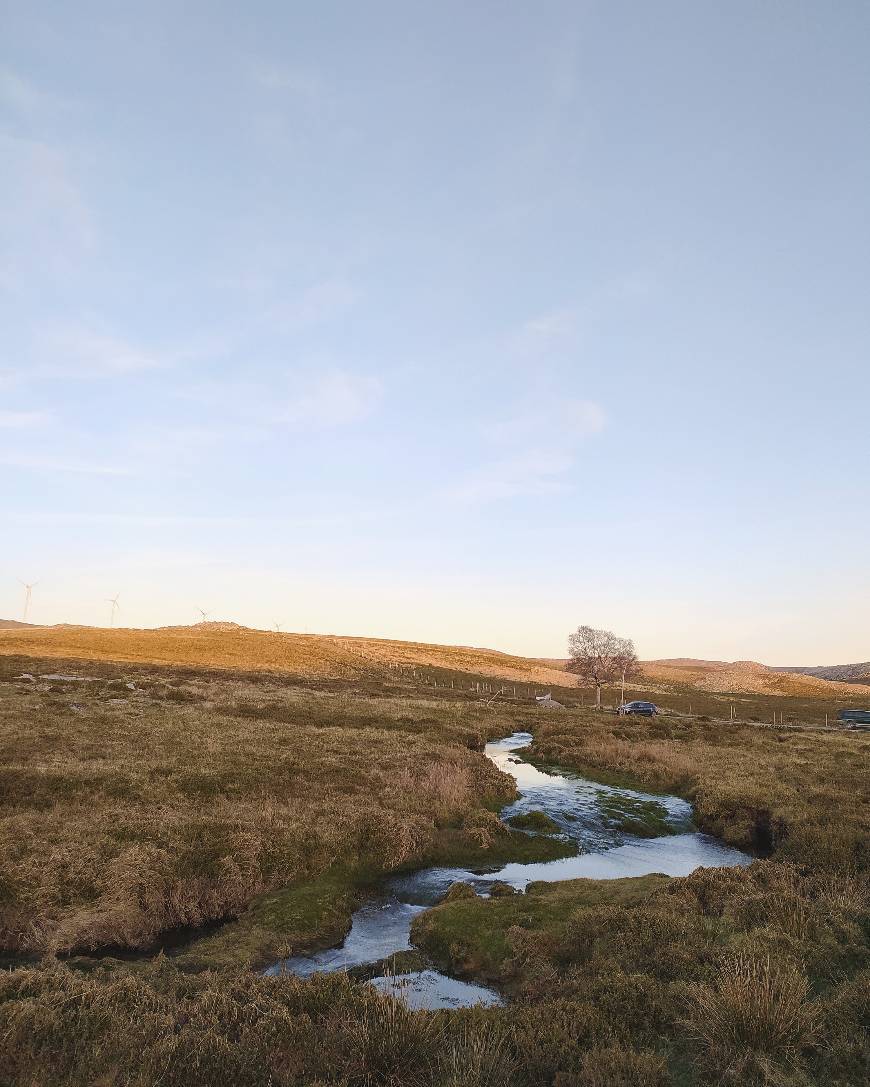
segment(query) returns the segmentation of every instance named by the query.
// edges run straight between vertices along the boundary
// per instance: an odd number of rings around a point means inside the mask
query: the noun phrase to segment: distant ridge
[[[250,628],[232,621],[217,621],[205,620],[193,624],[166,626],[156,628],[157,630],[164,631],[214,633],[232,633],[247,632],[256,633],[255,628]]]
[[[756,694],[814,698],[832,698],[849,693],[859,696],[862,682],[857,679],[846,682],[836,678],[795,670],[773,668],[754,661],[723,662],[683,658],[675,658],[641,662],[641,668],[647,680],[676,689],[693,689],[713,693]],[[870,676],[864,681],[870,684]]]
[[[8,619],[0,619],[0,629],[15,629],[34,628],[34,624],[27,623],[20,621]]]
[[[786,673],[799,674],[832,681],[870,684],[870,662],[852,664],[808,667],[776,667],[774,671]]]

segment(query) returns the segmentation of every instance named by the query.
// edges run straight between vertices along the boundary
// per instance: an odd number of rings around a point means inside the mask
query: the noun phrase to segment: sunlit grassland
[[[622,719],[578,706],[578,691],[558,692],[569,708],[552,712],[474,688],[485,679],[447,670],[411,675],[321,679],[215,669],[0,657],[0,931],[6,953],[40,959],[0,974],[0,1084],[21,1087],[68,1085],[288,1087],[299,1084],[566,1087],[659,1087],[708,1083],[851,1087],[868,1079],[868,856],[868,735],[729,723],[727,700],[709,699],[717,718]],[[259,977],[254,967],[343,936],[360,895],[383,873],[434,862],[470,863],[549,855],[561,843],[509,832],[495,813],[513,794],[513,783],[482,756],[483,742],[519,729],[534,731],[533,758],[584,770],[594,777],[687,796],[702,827],[768,857],[747,869],[709,870],[684,879],[579,880],[488,900],[458,897],[420,917],[414,931],[430,956],[460,974],[496,983],[512,999],[505,1009],[416,1014],[346,978]],[[99,678],[93,683],[28,682],[17,675],[69,670]],[[203,933],[175,958],[146,959],[173,932],[187,937]],[[89,951],[145,954],[144,961],[53,957]],[[613,810],[615,820],[655,817],[655,809]]]

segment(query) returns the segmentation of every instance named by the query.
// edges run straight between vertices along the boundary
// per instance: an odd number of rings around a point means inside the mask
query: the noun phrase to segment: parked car
[[[658,713],[658,709],[653,703],[644,701],[633,701],[620,706],[616,712],[620,715],[635,715],[652,716]]]
[[[870,725],[870,710],[860,709],[844,709],[839,712],[838,718],[841,723],[850,728],[862,728]]]

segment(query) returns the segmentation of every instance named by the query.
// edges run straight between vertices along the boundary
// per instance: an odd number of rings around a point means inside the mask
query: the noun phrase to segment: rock
[[[455,882],[448,890],[441,900],[441,902],[448,902],[474,898],[478,897],[474,888],[469,884],[462,882]]]

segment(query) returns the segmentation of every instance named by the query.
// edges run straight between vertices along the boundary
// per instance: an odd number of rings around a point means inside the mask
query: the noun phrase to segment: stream
[[[515,779],[520,797],[500,811],[502,820],[530,812],[543,812],[556,823],[560,836],[578,842],[578,855],[548,862],[528,863],[513,862],[483,874],[460,868],[429,868],[385,880],[381,891],[353,914],[351,931],[340,946],[280,961],[266,971],[269,975],[287,971],[302,977],[377,963],[393,954],[411,949],[410,928],[415,915],[438,903],[454,882],[469,883],[484,897],[496,880],[522,891],[533,881],[553,882],[581,878],[608,879],[659,873],[671,876],[686,876],[697,868],[747,865],[752,857],[694,829],[691,820],[691,804],[677,797],[653,795],[626,788],[597,783],[565,770],[540,770],[517,754],[533,741],[530,733],[516,733],[485,746],[485,755]],[[452,1008],[475,1005],[498,1006],[504,1001],[496,991],[429,969],[401,975],[375,978],[371,984],[404,1000],[412,1008]],[[621,830],[607,813],[653,802],[669,833],[659,837],[641,838]]]

